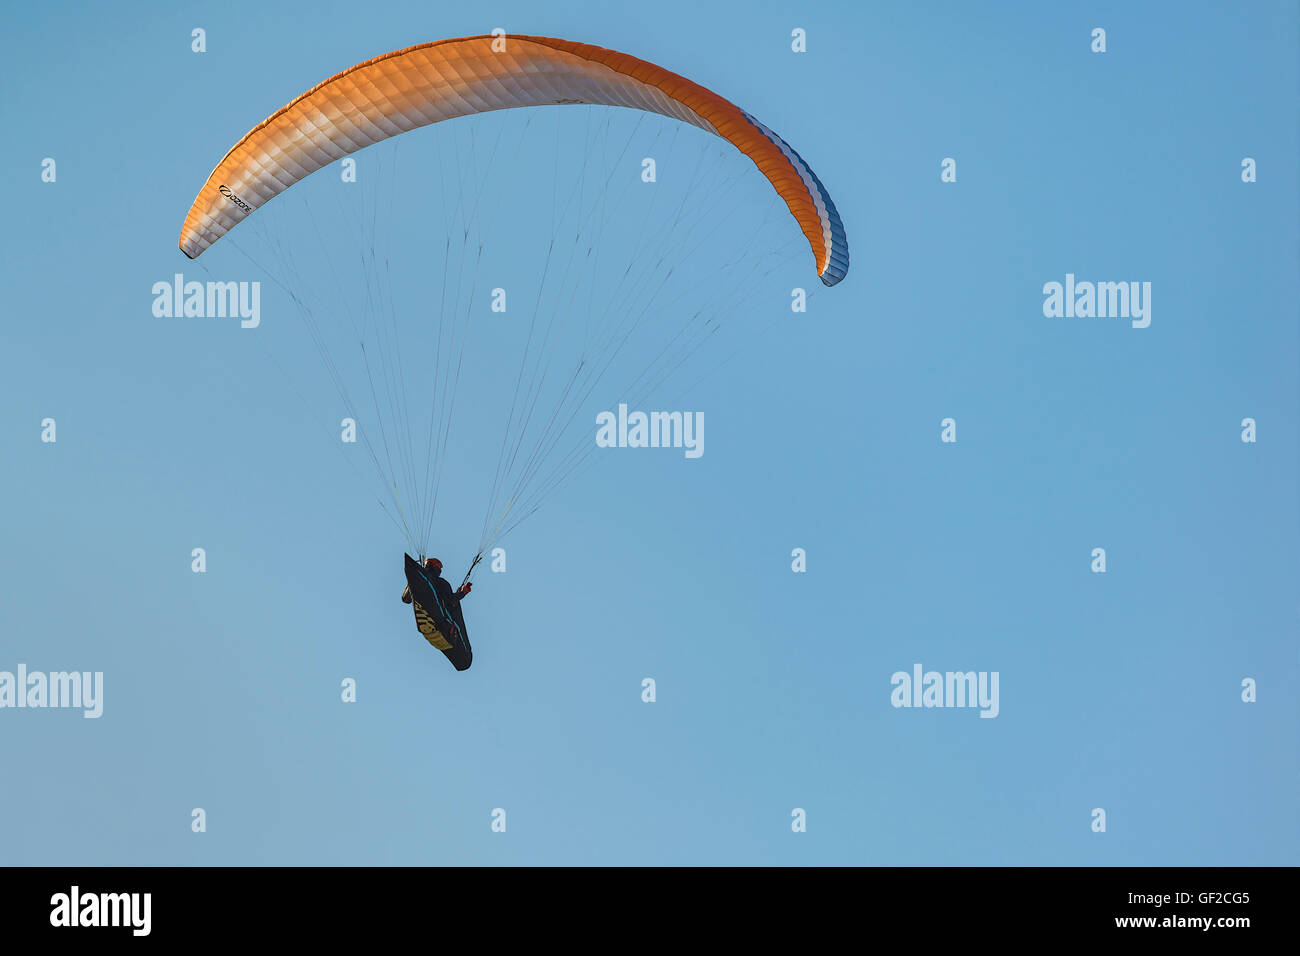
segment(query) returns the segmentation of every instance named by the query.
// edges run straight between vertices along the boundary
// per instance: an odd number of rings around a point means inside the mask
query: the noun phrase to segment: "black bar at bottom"
[[[476,926],[482,946],[510,932],[567,931],[569,942],[594,931],[626,932],[629,946],[644,932],[667,946],[666,932],[706,925],[728,936],[732,946],[745,936],[771,943],[773,934],[812,932],[808,944],[834,930],[866,944],[880,933],[911,938],[924,947],[936,942],[1130,937],[1139,942],[1209,940],[1227,946],[1258,933],[1286,933],[1293,869],[1281,868],[782,868],[613,868],[434,869],[430,868],[26,868],[0,870],[0,918],[5,938],[77,936],[80,943],[136,937],[180,941],[359,942],[414,933],[432,945],[441,932],[459,936]]]

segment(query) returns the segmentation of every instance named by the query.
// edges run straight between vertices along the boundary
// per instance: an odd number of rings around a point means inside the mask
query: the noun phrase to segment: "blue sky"
[[[4,36],[5,318],[0,356],[0,488],[0,669],[103,671],[105,714],[0,709],[0,816],[13,824],[0,856],[8,864],[1296,864],[1299,371],[1296,4],[1261,2],[1227,13],[1209,4],[666,4],[620,8],[606,4],[378,4],[35,6],[13,13]],[[508,573],[479,573],[466,608],[476,664],[460,675],[422,641],[399,597],[403,540],[375,502],[376,490],[331,447],[337,398],[288,298],[264,281],[263,325],[153,317],[151,285],[197,269],[175,247],[184,213],[215,162],[251,125],[331,73],[390,49],[495,28],[608,45],[711,86],[782,134],[814,168],[842,212],[854,261],[846,281],[823,291],[801,252],[752,289],[699,377],[670,382],[661,399],[706,415],[707,452],[608,452],[507,538]],[[501,436],[499,361],[518,329],[480,313],[467,347],[472,374],[441,491],[435,548],[458,578],[479,540],[488,451]],[[1152,323],[1044,318],[1042,286],[1065,277],[1152,283]],[[999,672],[1000,713],[890,707],[891,674],[924,668]],[[427,194],[400,204],[389,241],[403,252],[398,311],[414,328],[440,244],[418,241]],[[482,288],[531,289],[544,214],[523,211],[494,244]],[[297,240],[305,206],[329,197],[328,169],[260,213]],[[723,174],[745,166],[692,130],[665,146],[664,189],[698,150]],[[492,188],[525,195],[569,142],[508,158]],[[216,246],[199,261],[215,278],[263,279],[235,249]],[[740,219],[772,198],[753,168],[738,186]],[[429,162],[453,141],[415,132],[407,156]],[[634,242],[640,219],[611,217],[609,244]],[[805,315],[789,312],[791,285],[818,288]],[[728,220],[711,254],[752,237]],[[776,241],[796,226],[772,216],[762,233]],[[207,29],[208,53],[189,51],[193,27]],[[1107,29],[1107,53],[1089,52],[1092,28]],[[808,31],[808,53],[789,52],[794,27]],[[957,159],[957,183],[939,182],[944,157]],[[939,442],[945,417],[957,420],[957,444]],[[190,572],[193,547],[207,550],[207,573]],[[790,832],[794,807],[808,811],[807,833]],[[40,181],[42,158],[57,160],[57,183]],[[358,702],[339,702],[344,678],[357,680]],[[207,811],[207,833],[190,832],[192,808]],[[1258,182],[1241,182],[1242,158],[1257,160]],[[807,549],[808,572],[791,573],[794,547]],[[1089,571],[1095,547],[1107,549],[1107,573]],[[1245,417],[1259,423],[1256,444],[1239,440]],[[39,441],[45,417],[57,420],[57,443]],[[1258,682],[1258,702],[1241,702],[1242,679]],[[490,832],[495,807],[507,810],[507,833]],[[657,702],[640,701],[644,677],[657,681]],[[544,128],[575,130],[579,111]]]

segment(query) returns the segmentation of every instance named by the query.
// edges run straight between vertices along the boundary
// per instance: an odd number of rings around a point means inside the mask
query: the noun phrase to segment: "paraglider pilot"
[[[447,610],[453,617],[464,632],[463,617],[459,607],[461,600],[472,590],[472,583],[467,582],[455,591],[442,575],[442,562],[435,558],[426,558],[425,566],[437,595]],[[408,584],[401,595],[402,602],[410,604],[413,600]]]

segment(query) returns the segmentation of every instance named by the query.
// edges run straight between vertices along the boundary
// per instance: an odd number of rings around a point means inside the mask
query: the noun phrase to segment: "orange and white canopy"
[[[727,139],[754,162],[783,198],[809,243],[822,281],[831,286],[845,277],[849,262],[845,230],[829,195],[807,164],[783,139],[741,109],[710,90],[651,63],[604,48],[551,38],[508,35],[450,39],[410,47],[360,63],[316,85],[252,129],[219,162],[188,210],[178,247],[194,259],[268,200],[325,165],[389,137],[444,120],[492,110],[560,104],[594,104],[642,109],[680,120]]]

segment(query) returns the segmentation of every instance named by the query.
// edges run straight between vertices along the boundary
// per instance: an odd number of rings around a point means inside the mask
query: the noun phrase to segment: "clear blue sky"
[[[104,671],[104,715],[0,709],[4,864],[1297,864],[1297,628],[1300,609],[1297,4],[1258,2],[1228,11],[1209,4],[699,4],[493,4],[31,4],[10,12],[4,35],[5,315],[1,347],[0,669]],[[153,317],[151,285],[179,271],[206,279],[175,247],[183,215],[214,163],[249,126],[333,72],[391,49],[495,28],[596,43],[646,58],[718,90],[784,136],[814,168],[841,209],[854,259],[846,281],[821,291],[805,255],[772,276],[776,293],[740,315],[742,350],[681,399],[707,417],[706,455],[617,451],[559,491],[507,540],[508,573],[480,574],[466,607],[476,664],[461,675],[421,640],[399,596],[403,541],[326,434],[338,416],[319,358],[281,292],[265,283],[262,328]],[[465,460],[448,466],[435,547],[457,577],[477,543],[484,481],[474,442],[501,434],[495,403],[467,399],[456,420]],[[1000,672],[1000,715],[890,707],[890,674],[914,666]],[[1065,277],[1152,282],[1152,324],[1043,317],[1042,285]],[[522,243],[503,250],[483,285],[527,289],[537,264]],[[235,249],[217,246],[200,260],[215,278],[261,279]],[[519,156],[502,168],[501,190],[523,189],[547,171]],[[807,314],[789,313],[788,288],[818,287]],[[694,131],[673,147],[679,157],[717,146]],[[207,28],[208,53],[190,53],[191,28]],[[491,337],[470,346],[475,364],[491,363]],[[207,549],[208,573],[190,573],[191,548]],[[943,418],[957,419],[958,444],[938,441]],[[1092,28],[1107,29],[1108,53],[1089,52]],[[793,547],[808,549],[808,573],[790,572]],[[792,28],[808,31],[808,53],[789,52]],[[358,703],[340,703],[340,680],[358,681]],[[1241,183],[1242,157],[1258,161],[1258,183]],[[944,157],[957,159],[958,183],[939,182]],[[44,417],[58,420],[58,443],[40,443]],[[790,832],[793,807],[808,811],[808,833]],[[1258,443],[1239,441],[1244,417],[1258,421]],[[1242,679],[1258,681],[1258,703],[1240,702]],[[1089,572],[1094,547],[1108,553],[1107,574]],[[57,160],[57,183],[40,182],[42,158]],[[489,831],[494,807],[508,811],[507,833]],[[657,680],[658,702],[641,703],[642,678]],[[189,831],[193,807],[207,811],[207,833]],[[1093,807],[1108,812],[1107,833],[1089,830]],[[769,201],[756,171],[741,189]],[[444,141],[423,130],[412,155]],[[724,223],[719,246],[747,238]],[[297,226],[287,193],[279,225]]]

